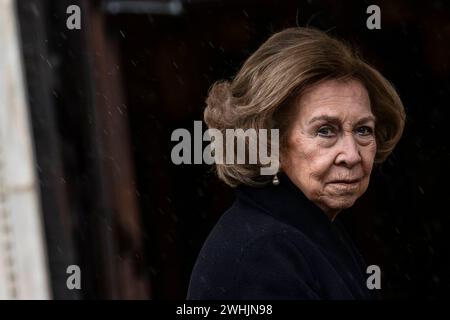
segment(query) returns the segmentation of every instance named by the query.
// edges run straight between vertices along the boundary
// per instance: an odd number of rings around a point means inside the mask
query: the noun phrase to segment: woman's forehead
[[[370,100],[366,88],[358,81],[354,80],[346,81],[330,80],[319,84],[311,88],[300,97],[297,104],[297,116],[302,119],[302,122],[309,124],[315,121],[343,121],[347,119],[353,121],[361,121],[361,119],[369,121],[376,121],[371,109]]]
[[[364,85],[360,82],[356,80],[327,80],[307,89],[301,96],[299,100],[299,104],[308,104],[312,103],[325,104],[333,104],[337,102],[347,102],[352,101],[369,102],[369,95]]]

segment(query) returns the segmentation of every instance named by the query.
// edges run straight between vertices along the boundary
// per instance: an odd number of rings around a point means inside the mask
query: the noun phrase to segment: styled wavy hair
[[[257,49],[245,62],[232,81],[223,80],[216,82],[210,87],[206,101],[207,106],[204,112],[204,119],[208,127],[218,129],[223,132],[227,129],[263,129],[279,128],[280,152],[287,147],[287,136],[295,103],[308,88],[327,80],[358,80],[364,85],[369,95],[372,111],[376,118],[376,129],[375,133],[377,145],[375,163],[382,163],[392,151],[402,135],[405,121],[405,113],[403,105],[394,87],[376,70],[362,60],[354,49],[322,31],[310,28],[294,27],[274,34]],[[271,176],[260,176],[260,164],[217,164],[216,169],[218,177],[230,186],[235,187],[241,184],[253,186],[263,185],[272,180]]]

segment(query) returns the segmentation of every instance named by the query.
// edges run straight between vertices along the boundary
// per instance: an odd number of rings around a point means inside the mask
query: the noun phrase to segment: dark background
[[[324,30],[358,47],[365,58],[395,85],[406,108],[407,120],[404,136],[388,161],[375,169],[369,189],[356,205],[341,216],[369,264],[378,264],[382,271],[382,294],[386,299],[421,298],[432,299],[449,297],[450,246],[448,196],[450,154],[448,129],[450,88],[450,10],[444,1],[247,1],[182,1],[182,12],[167,10],[167,1],[162,1],[164,11],[157,13],[148,4],[155,1],[137,1],[134,6],[122,6],[126,1],[18,0],[18,8],[28,92],[41,190],[53,293],[59,299],[132,298],[172,299],[185,297],[191,270],[203,242],[214,224],[233,199],[233,191],[215,177],[211,167],[206,165],[174,165],[170,159],[172,131],[177,128],[193,129],[194,120],[201,120],[208,88],[219,79],[231,79],[249,55],[273,33],[292,26],[310,26]],[[79,264],[83,273],[81,291],[68,291],[65,286],[65,267],[71,264]],[[82,8],[82,30],[66,29],[66,7],[76,3]],[[368,30],[366,9],[371,3],[381,7],[381,30]],[[123,4],[116,11],[112,5]]]

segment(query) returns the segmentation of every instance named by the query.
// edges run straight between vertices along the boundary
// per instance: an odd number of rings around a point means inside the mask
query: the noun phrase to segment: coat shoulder
[[[302,247],[307,247],[311,245],[306,237],[294,227],[279,220],[262,210],[239,201],[235,201],[232,207],[223,214],[208,236],[200,252],[191,276],[188,295],[188,299],[225,299],[248,298],[264,298],[264,286],[272,287],[271,292],[272,298],[275,290],[282,298],[289,298],[289,294],[295,294],[289,286],[295,284],[295,288],[310,287],[314,277],[302,252]],[[312,289],[302,291],[310,298],[315,296]],[[302,279],[298,278],[299,265],[302,270]],[[281,284],[287,284],[287,288],[280,287]]]

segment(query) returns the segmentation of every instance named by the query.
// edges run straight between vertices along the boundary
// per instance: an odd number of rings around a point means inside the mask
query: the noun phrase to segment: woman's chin
[[[367,183],[365,184],[360,184],[347,186],[347,185],[342,186],[340,185],[328,185],[320,197],[320,201],[325,207],[335,211],[340,210],[347,209],[353,206],[357,199],[364,193],[367,188]]]
[[[353,206],[358,197],[359,196],[353,195],[352,195],[346,194],[348,195],[331,196],[323,197],[321,200],[324,211],[333,212],[338,212],[344,209],[347,209]]]

